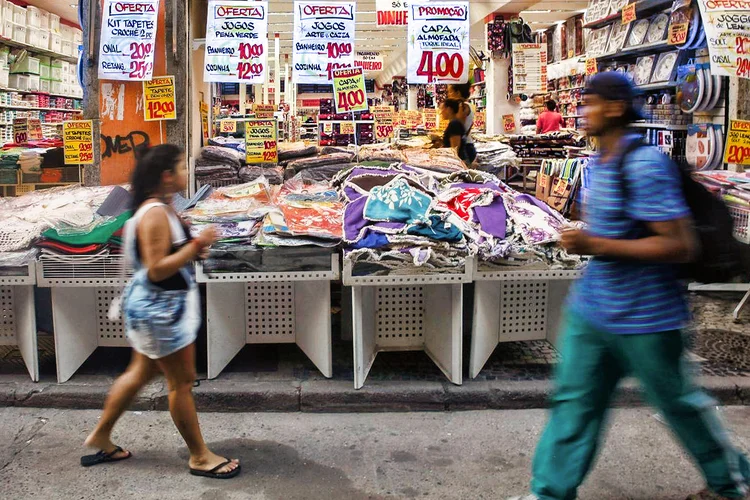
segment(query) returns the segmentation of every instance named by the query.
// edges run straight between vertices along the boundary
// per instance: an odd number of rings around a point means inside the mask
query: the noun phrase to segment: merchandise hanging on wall
[[[716,75],[746,78],[750,78],[750,15],[750,0],[741,0],[729,2],[718,2],[707,0],[698,0],[708,43],[708,48],[710,56],[711,72]]]
[[[355,24],[355,2],[311,2],[295,1],[294,7],[293,64],[293,80],[295,84],[308,83],[330,83],[333,70],[354,66]]]
[[[159,8],[159,0],[106,0],[103,15],[98,75],[100,80],[121,80],[140,81],[152,79],[154,64],[154,56],[156,44],[157,19]]]
[[[470,28],[469,11],[469,2],[434,2],[416,1],[409,4],[408,44],[407,57],[408,61],[407,78],[409,84],[442,83],[467,83],[469,76]]]
[[[268,3],[264,1],[249,3],[245,1],[228,1],[213,0],[209,3],[206,33],[204,74],[204,82],[236,82],[250,84],[260,84],[266,82],[268,42]]]

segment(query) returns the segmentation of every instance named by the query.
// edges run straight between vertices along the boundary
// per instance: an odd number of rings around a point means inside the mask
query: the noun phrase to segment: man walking
[[[638,378],[650,403],[661,411],[677,438],[691,454],[704,476],[709,488],[688,498],[692,500],[747,498],[750,467],[746,458],[730,445],[727,434],[714,409],[715,402],[691,383],[682,364],[684,347],[681,331],[689,321],[687,302],[672,265],[689,261],[697,248],[689,210],[684,199],[678,167],[653,147],[636,146],[640,136],[628,132],[627,125],[641,117],[633,104],[635,89],[626,77],[615,71],[594,75],[585,89],[584,112],[586,132],[598,138],[601,152],[590,164],[590,183],[583,193],[583,212],[587,230],[564,232],[562,244],[569,252],[594,256],[583,276],[575,285],[568,301],[562,334],[562,362],[558,366],[550,419],[538,445],[532,467],[531,495],[522,499],[572,500],[594,461],[610,400],[619,380],[629,373]]]

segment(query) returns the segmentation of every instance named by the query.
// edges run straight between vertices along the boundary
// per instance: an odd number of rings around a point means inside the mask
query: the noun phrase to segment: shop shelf
[[[643,92],[661,90],[677,87],[677,82],[661,82],[659,83],[649,84],[645,85],[637,86],[637,89]]]
[[[34,292],[34,286],[36,279],[35,265],[33,262],[17,270],[17,273],[10,273],[4,276],[0,276],[0,313],[4,319],[0,327],[0,346],[17,346],[32,380],[36,382],[39,380],[39,365],[37,343],[37,335]]]
[[[44,55],[60,59],[72,63],[77,63],[79,58],[39,48],[38,47],[3,37],[0,37],[0,44],[12,47],[25,49],[32,53]]]
[[[677,50],[677,47],[668,44],[667,41],[660,41],[655,43],[640,45],[641,46],[626,48],[614,53],[605,54],[597,57],[598,61],[603,62],[636,57],[643,55],[658,53],[673,50]]]
[[[634,128],[653,129],[667,130],[674,131],[685,131],[688,129],[688,125],[659,124],[657,123],[632,123],[630,126]]]
[[[650,15],[668,8],[673,4],[672,0],[641,0],[636,2],[636,14],[638,19],[641,19]],[[621,20],[622,18],[621,11],[617,13],[596,21],[593,21],[585,25],[584,28],[591,29],[595,29],[600,28],[617,20]]]

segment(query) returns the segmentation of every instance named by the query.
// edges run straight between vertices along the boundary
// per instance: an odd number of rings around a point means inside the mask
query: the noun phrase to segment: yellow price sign
[[[483,132],[486,128],[486,115],[485,111],[476,111],[473,126],[472,128]]]
[[[200,101],[200,111],[201,119],[202,131],[204,142],[208,140],[210,136],[209,135],[209,107],[207,103]]]
[[[668,41],[668,45],[681,45],[686,42],[689,29],[689,23],[676,23],[669,26]]]
[[[333,133],[333,124],[329,122],[324,122],[323,125],[323,130],[324,134],[329,134],[329,135]]]
[[[516,131],[515,115],[510,114],[502,116],[503,122],[503,128],[505,133],[512,133]]]
[[[437,110],[433,109],[424,109],[424,126],[426,130],[432,131],[437,129]]]
[[[597,61],[596,58],[590,58],[586,60],[586,75],[588,76],[596,74],[598,71]]]
[[[173,76],[162,76],[143,82],[144,106],[144,113],[145,121],[176,120],[175,84]]]
[[[406,126],[409,128],[415,128],[421,125],[423,121],[422,113],[419,111],[410,110],[412,111],[407,111],[407,122]]]
[[[333,80],[334,100],[337,113],[361,112],[369,109],[365,84],[364,73],[362,67],[356,68],[347,68],[333,71]]]
[[[268,104],[269,105],[263,104],[253,104],[253,110],[256,118],[261,119],[267,119],[274,118],[274,114],[276,110],[275,106]]]
[[[742,165],[750,165],[750,121],[740,120],[730,120],[730,125],[725,147],[724,162],[726,163]]]
[[[80,121],[67,121],[63,122],[64,158],[65,165],[70,165],[93,164],[93,120],[82,120]]]
[[[278,159],[277,128],[277,122],[274,120],[250,120],[245,123],[246,164],[254,164],[277,163]]]
[[[220,133],[237,133],[237,123],[235,120],[225,119],[220,121]]]
[[[354,123],[344,122],[340,124],[340,133],[343,135],[351,135],[355,134],[355,127]]]
[[[625,25],[631,23],[637,19],[635,3],[631,3],[624,7],[622,11],[622,24]]]
[[[385,120],[390,120],[392,125],[394,109],[393,106],[373,106],[372,110],[375,120],[381,122]]]

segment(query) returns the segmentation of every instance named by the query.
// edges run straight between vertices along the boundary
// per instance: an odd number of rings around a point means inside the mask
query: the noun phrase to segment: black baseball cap
[[[622,101],[626,103],[628,107],[624,117],[628,123],[644,119],[642,115],[635,104],[635,99],[639,94],[632,81],[626,74],[615,71],[609,71],[607,72],[597,73],[588,79],[583,93],[587,95],[597,95],[606,100],[613,101]]]

